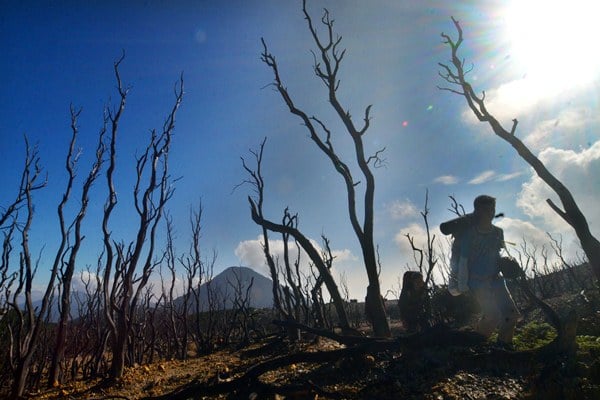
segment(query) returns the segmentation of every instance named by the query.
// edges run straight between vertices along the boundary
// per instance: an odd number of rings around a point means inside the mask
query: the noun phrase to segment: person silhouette
[[[488,195],[480,195],[474,199],[474,211],[470,214],[440,224],[440,231],[445,234],[453,234],[454,240],[452,245],[451,266],[451,273],[449,285],[449,291],[455,295],[468,292],[477,302],[482,312],[475,330],[486,337],[490,337],[493,332],[498,328],[498,346],[511,349],[515,326],[519,317],[519,312],[506,285],[504,278],[500,274],[499,262],[501,257],[500,252],[504,247],[504,237],[503,230],[492,223],[496,213],[496,199]]]

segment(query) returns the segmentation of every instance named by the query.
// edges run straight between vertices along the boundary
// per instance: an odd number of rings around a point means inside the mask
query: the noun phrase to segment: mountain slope
[[[244,298],[247,290],[251,283],[252,283],[249,293],[249,303],[250,307],[259,308],[270,308],[273,306],[272,285],[272,280],[247,267],[232,266],[226,269],[215,277],[209,282],[205,282],[200,285],[200,309],[205,312],[208,308],[209,300],[209,293],[216,299],[218,308],[232,308],[238,286],[241,297]],[[183,297],[180,297],[175,300],[175,306],[180,306],[183,302]],[[196,308],[193,301],[189,306],[190,313]]]

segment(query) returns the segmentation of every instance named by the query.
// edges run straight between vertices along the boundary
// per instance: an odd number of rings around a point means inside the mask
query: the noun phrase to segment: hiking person
[[[453,295],[468,293],[477,301],[481,310],[481,316],[476,327],[476,331],[488,338],[498,327],[498,346],[511,349],[515,326],[519,316],[517,308],[509,292],[504,279],[499,273],[500,252],[504,245],[504,239],[502,229],[492,224],[495,214],[496,198],[486,195],[480,195],[474,199],[474,211],[470,214],[440,224],[440,231],[445,235],[452,234],[455,240],[452,245],[451,270],[448,288]]]

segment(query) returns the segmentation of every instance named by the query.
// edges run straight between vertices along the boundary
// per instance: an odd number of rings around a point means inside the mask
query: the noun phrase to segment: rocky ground
[[[194,397],[204,399],[284,399],[489,399],[600,399],[600,310],[581,295],[573,295],[550,302],[559,310],[578,309],[581,313],[577,340],[578,348],[576,355],[545,358],[543,362],[533,360],[529,351],[549,343],[556,335],[535,309],[528,311],[524,320],[520,323],[515,341],[517,353],[495,348],[490,341],[468,346],[463,345],[453,346],[444,345],[394,351],[365,352],[346,357],[312,363],[290,363],[261,374],[258,383],[238,387],[228,386],[251,368],[274,359],[291,359],[295,354],[327,352],[343,349],[343,345],[330,339],[310,340],[300,343],[290,343],[278,337],[270,337],[242,349],[225,349],[210,355],[192,358],[186,361],[164,361],[150,365],[130,367],[121,381],[107,386],[102,381],[88,382],[77,382],[47,391],[30,394],[35,399],[139,399],[164,395],[167,399],[181,387],[187,387]],[[218,387],[229,388],[225,393],[210,393],[210,388]],[[276,386],[284,389],[273,390]]]

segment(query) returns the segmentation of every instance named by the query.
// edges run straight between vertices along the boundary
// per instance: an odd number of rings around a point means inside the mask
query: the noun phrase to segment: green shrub
[[[547,323],[543,322],[531,322],[518,329],[514,338],[514,345],[517,350],[522,350],[538,348],[549,343],[556,338],[557,335],[555,329]]]
[[[580,351],[589,353],[597,357],[600,357],[600,336],[583,335],[581,336],[577,336],[576,339],[577,344]]]

